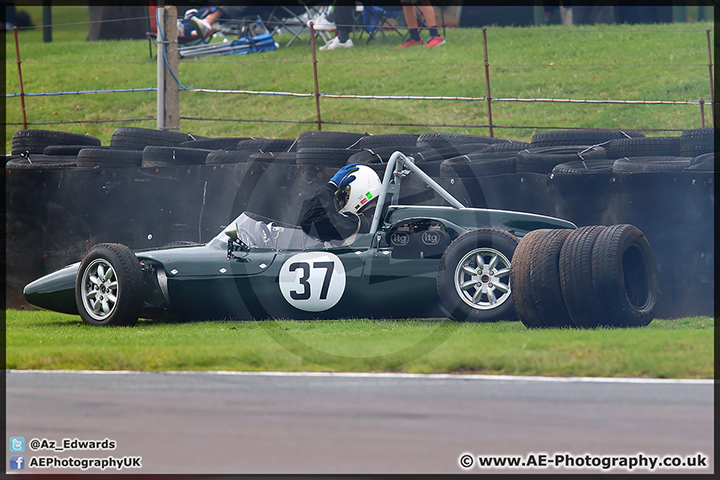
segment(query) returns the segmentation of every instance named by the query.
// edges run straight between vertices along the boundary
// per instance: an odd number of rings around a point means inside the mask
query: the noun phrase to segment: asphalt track
[[[25,461],[42,456],[89,458],[141,456],[142,468],[125,473],[207,474],[214,473],[376,474],[481,473],[603,473],[601,467],[566,469],[553,466],[497,469],[477,466],[478,455],[518,455],[526,462],[568,453],[572,458],[628,457],[707,456],[707,468],[659,469],[655,473],[714,473],[714,386],[712,381],[665,381],[582,379],[561,379],[434,375],[292,374],[193,373],[71,372],[10,371],[6,372],[6,443],[12,435],[26,438]],[[113,440],[117,444],[112,451],[31,451],[30,440]],[[458,463],[465,452],[476,460],[472,467],[464,470]],[[646,473],[651,470],[638,467],[608,470],[612,473]],[[25,472],[78,473],[70,468],[34,469]]]

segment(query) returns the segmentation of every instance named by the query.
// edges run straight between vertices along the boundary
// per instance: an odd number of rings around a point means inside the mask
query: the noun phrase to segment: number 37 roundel
[[[340,259],[334,254],[327,252],[305,252],[293,256],[284,262],[279,274],[279,287],[285,299],[293,306],[304,311],[318,312],[327,310],[336,305],[343,295],[346,284],[346,275],[344,267]]]

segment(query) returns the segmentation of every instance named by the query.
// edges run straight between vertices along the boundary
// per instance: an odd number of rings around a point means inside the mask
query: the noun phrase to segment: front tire
[[[448,247],[442,257],[437,275],[437,286],[442,308],[449,317],[457,321],[480,322],[492,322],[502,320],[517,320],[510,287],[510,275],[511,259],[519,241],[518,238],[504,231],[491,228],[482,228],[465,233],[453,241]]]
[[[128,326],[135,324],[139,316],[143,301],[143,282],[141,266],[137,258],[127,246],[116,244],[98,244],[85,255],[80,265],[76,279],[76,302],[79,313],[84,322],[90,325],[101,326],[113,325]]]

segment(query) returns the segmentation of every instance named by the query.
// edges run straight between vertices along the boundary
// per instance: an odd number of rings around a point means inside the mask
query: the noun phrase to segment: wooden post
[[[489,61],[487,43],[486,31],[486,27],[483,27],[482,30],[483,36],[484,58],[485,74],[486,80],[487,102],[488,107],[489,129],[489,136],[492,137],[494,136],[493,131],[492,112],[491,103],[491,94],[489,72]]]
[[[322,125],[320,109],[320,102],[319,85],[317,68],[316,45],[315,38],[314,23],[311,21],[309,24],[311,42],[312,46],[313,64],[315,91],[316,108],[318,131],[322,131]]]
[[[27,131],[27,121],[24,94],[23,80],[22,77],[20,55],[19,50],[18,33],[17,35],[18,30],[17,25],[13,27],[14,32],[16,49],[16,53],[18,70],[19,77],[20,95],[22,111],[23,119],[23,129]]]
[[[164,7],[165,9],[165,39],[167,42],[164,46],[165,58],[163,58],[165,70],[164,81],[165,84],[164,129],[180,131],[179,97],[179,59],[177,35],[177,7],[173,5],[168,5]]]

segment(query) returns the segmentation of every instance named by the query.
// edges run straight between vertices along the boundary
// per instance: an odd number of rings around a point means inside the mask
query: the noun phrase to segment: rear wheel
[[[143,300],[143,282],[141,266],[137,258],[128,247],[117,244],[99,244],[92,248],[84,257],[80,265],[76,279],[76,302],[79,313],[85,323],[98,326],[117,325],[127,326],[135,324],[139,315]]]
[[[510,273],[511,259],[518,244],[518,238],[499,229],[485,228],[467,232],[453,241],[442,256],[437,279],[437,286],[442,308],[450,318],[458,321],[487,322],[502,320],[515,320],[516,316],[510,289]]]

